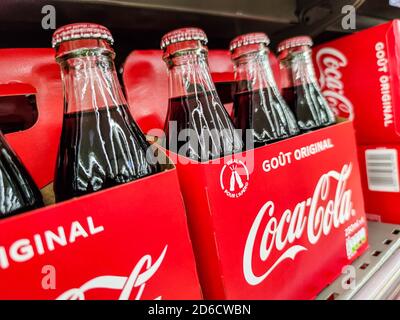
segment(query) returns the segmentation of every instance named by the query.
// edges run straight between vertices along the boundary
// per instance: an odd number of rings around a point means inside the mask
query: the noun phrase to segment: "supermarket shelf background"
[[[221,0],[217,1],[205,0],[135,0],[60,0],[56,1],[40,0],[1,0],[0,5],[0,31],[2,35],[1,47],[49,47],[53,30],[42,30],[41,23],[43,16],[41,10],[44,5],[51,4],[55,6],[57,26],[73,22],[80,22],[84,21],[101,23],[110,28],[116,40],[117,64],[122,62],[132,49],[158,48],[161,36],[167,31],[180,26],[197,26],[203,28],[210,38],[209,48],[227,48],[229,41],[238,34],[253,31],[265,31],[271,36],[273,46],[282,38],[300,33],[309,33],[315,38],[316,43],[342,35],[344,31],[335,17],[339,14],[343,5],[350,3],[363,3],[357,13],[357,29],[369,27],[400,16],[400,8],[390,7],[388,1],[360,0],[335,1],[307,0]]]
[[[355,272],[353,278],[353,273],[347,272],[351,269],[348,269],[319,295],[317,299],[322,300],[332,299],[337,300],[351,300],[400,299],[400,225],[371,222],[368,224],[370,249],[365,253],[352,264]]]

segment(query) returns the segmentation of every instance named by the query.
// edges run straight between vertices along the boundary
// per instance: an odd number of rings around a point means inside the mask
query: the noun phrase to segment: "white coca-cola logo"
[[[326,47],[319,50],[316,55],[316,61],[319,71],[320,76],[319,81],[322,92],[332,109],[337,114],[345,114],[351,121],[354,117],[353,106],[351,102],[344,94],[344,85],[342,81],[342,74],[340,69],[347,66],[348,61],[344,54],[336,49],[328,47]]]
[[[106,275],[97,277],[85,283],[79,288],[70,289],[62,294],[56,299],[61,300],[85,300],[85,293],[90,290],[101,289],[105,289],[122,290],[119,296],[119,300],[126,300],[130,299],[133,290],[136,289],[136,293],[135,300],[139,300],[141,298],[147,282],[152,278],[159,268],[165,256],[168,246],[166,245],[158,259],[152,264],[152,257],[148,255],[143,256],[135,266],[129,276],[112,276]],[[161,296],[154,298],[160,300]]]
[[[353,164],[349,163],[343,166],[341,172],[331,171],[321,176],[316,186],[312,197],[298,203],[293,210],[287,208],[278,219],[275,210],[275,205],[273,201],[267,201],[259,211],[250,230],[245,246],[243,260],[243,270],[246,281],[251,285],[258,285],[264,280],[286,259],[295,259],[300,252],[308,250],[307,245],[313,245],[317,243],[322,235],[327,236],[333,228],[338,228],[356,214],[352,202],[352,193],[350,189],[346,190],[346,184],[351,174]],[[269,265],[262,274],[258,275],[254,273],[253,262],[257,258],[263,265]],[[334,190],[334,198],[330,200],[332,180],[337,182],[336,190]],[[272,265],[268,263],[272,252],[277,256]],[[301,244],[295,242],[303,237],[306,232],[308,242],[302,239]],[[259,247],[255,248],[257,242]]]

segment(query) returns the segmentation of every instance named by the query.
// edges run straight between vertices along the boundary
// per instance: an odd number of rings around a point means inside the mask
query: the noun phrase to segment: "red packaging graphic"
[[[367,248],[367,232],[352,122],[346,122],[329,127],[236,155],[214,160],[210,163],[197,163],[170,152],[171,159],[176,164],[188,216],[190,233],[194,246],[200,280],[205,298],[212,299],[312,299],[327,285],[340,274],[343,266],[349,264]],[[146,116],[134,115],[139,124],[148,130],[152,130],[153,119],[159,120],[158,129],[162,127],[168,99],[166,70],[161,59],[161,51],[140,51],[131,54],[125,64],[124,81],[128,99],[132,109],[146,108]],[[143,93],[156,87],[161,96],[165,93],[165,100],[158,99],[151,104]],[[232,79],[232,75],[227,75],[224,81]],[[209,66],[214,73],[213,62]],[[212,49],[209,53],[212,61]]]
[[[175,168],[156,175],[110,189],[33,211],[0,221],[0,298],[7,299],[200,299],[201,295],[197,279],[194,259],[187,230],[185,214]],[[149,201],[155,197],[154,190],[159,189],[164,191],[157,193],[157,201]]]
[[[187,228],[186,216],[176,169],[170,164],[166,171],[109,189],[8,218],[0,221],[0,299],[202,299],[192,248]],[[47,49],[11,49],[2,51],[0,58],[0,94],[10,95],[36,93],[39,116],[36,124],[28,130],[10,134],[6,137],[41,187],[52,180],[62,120],[62,91],[58,67],[54,62],[54,51]]]
[[[313,54],[319,80],[323,93],[332,108],[341,116],[354,119],[354,123],[359,153],[359,159],[361,168],[366,211],[375,220],[392,223],[400,223],[400,217],[396,208],[400,197],[398,165],[399,167],[398,151],[400,144],[400,99],[399,92],[400,20],[390,22],[314,47]]]

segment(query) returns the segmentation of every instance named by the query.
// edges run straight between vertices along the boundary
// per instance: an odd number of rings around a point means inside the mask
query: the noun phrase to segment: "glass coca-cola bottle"
[[[276,84],[269,60],[269,48],[268,50],[269,39],[265,33],[251,33],[243,35],[237,37],[231,41],[230,46],[231,57],[234,63],[234,75],[235,79],[234,100],[234,123],[236,127],[243,130],[243,139],[248,147],[253,145],[257,147],[279,140],[287,138],[298,134],[300,130],[297,125],[296,119],[282,97]]]
[[[60,64],[64,91],[64,117],[56,171],[54,185],[56,200],[59,201],[94,192],[159,172],[159,166],[147,141],[130,114],[118,80],[113,59],[115,54],[112,48],[113,39],[108,29],[100,25],[84,23],[78,23],[59,28],[53,35],[53,46],[56,50],[56,60]]]
[[[42,196],[38,188],[31,177],[14,152],[7,143],[3,135],[0,130],[0,218],[1,218],[38,208],[43,206]]]
[[[297,119],[298,125],[302,131],[307,131],[334,124],[336,121],[335,116],[321,92],[316,78],[311,56],[312,39],[306,35],[283,40],[278,46],[279,59],[281,63],[283,79],[283,95]]]
[[[168,67],[169,89],[169,103],[165,126],[167,148],[180,154],[198,161],[207,161],[243,150],[243,143],[239,133],[235,131],[233,124],[218,95],[210,74],[207,55],[208,51],[206,46],[207,40],[206,34],[199,28],[182,28],[170,32],[163,36],[160,44],[163,51],[163,58]]]

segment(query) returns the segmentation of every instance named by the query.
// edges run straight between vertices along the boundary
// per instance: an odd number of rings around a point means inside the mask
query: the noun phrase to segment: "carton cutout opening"
[[[36,123],[38,116],[38,112],[36,104],[36,96],[33,94],[26,94],[28,95],[8,96],[0,96],[0,123],[1,129],[3,133],[10,133],[28,129],[32,127]]]
[[[38,116],[38,111],[36,103],[36,92],[35,88],[29,85],[20,83],[11,83],[7,84],[0,84],[0,128],[4,134],[25,130],[30,128],[37,122]]]

